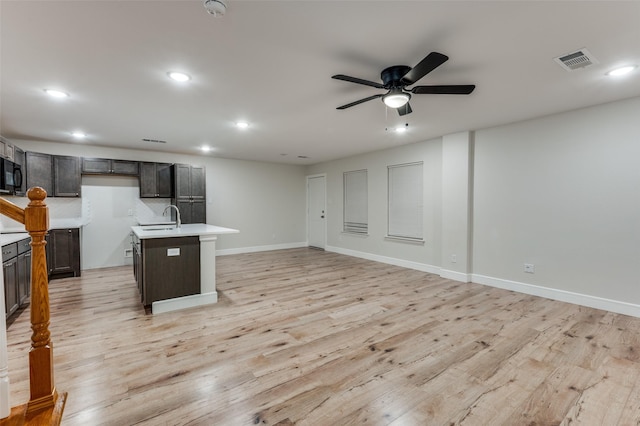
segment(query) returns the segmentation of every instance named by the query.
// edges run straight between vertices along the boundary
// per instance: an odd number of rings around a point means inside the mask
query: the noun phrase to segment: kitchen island
[[[215,272],[216,241],[218,235],[237,233],[239,230],[205,224],[184,224],[179,227],[163,225],[149,226],[132,226],[132,233],[134,256],[134,272],[143,304],[150,307],[153,314],[215,303],[218,299],[216,289]]]

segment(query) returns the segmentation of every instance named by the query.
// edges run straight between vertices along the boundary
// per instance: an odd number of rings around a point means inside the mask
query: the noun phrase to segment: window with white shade
[[[399,238],[419,241],[423,240],[423,162],[412,163],[388,166],[388,236]]]
[[[343,231],[349,233],[368,234],[368,201],[367,170],[357,170],[343,173],[344,193]]]

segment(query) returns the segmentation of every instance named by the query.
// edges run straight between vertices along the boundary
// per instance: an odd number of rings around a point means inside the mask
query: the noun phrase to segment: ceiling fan
[[[446,55],[436,52],[431,52],[413,68],[405,65],[396,65],[384,69],[381,74],[382,84],[371,81],[339,74],[331,78],[341,80],[387,90],[387,94],[377,94],[337,107],[339,111],[380,97],[387,107],[396,109],[401,117],[412,112],[409,102],[412,94],[448,94],[467,95],[473,92],[475,85],[443,85],[415,86],[409,90],[405,86],[410,86],[441,65],[449,59]]]

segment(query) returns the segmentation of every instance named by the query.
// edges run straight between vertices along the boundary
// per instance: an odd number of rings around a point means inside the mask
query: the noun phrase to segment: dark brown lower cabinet
[[[141,295],[142,302],[146,307],[156,301],[191,295],[200,293],[200,242],[198,236],[192,237],[156,238],[138,240],[139,244],[135,244],[136,239],[134,236],[134,272]]]
[[[31,278],[31,256],[30,237],[17,242],[2,246],[3,269],[6,317],[7,319],[21,307],[29,302]]]
[[[3,263],[3,268],[5,291],[5,298],[6,318],[8,318],[18,309],[19,305],[17,283],[17,258],[15,257]]]
[[[26,303],[30,297],[31,283],[31,274],[32,254],[30,244],[30,239],[29,239],[18,242],[17,272],[17,284],[19,304],[22,305]]]
[[[79,228],[68,228],[64,229],[51,229],[46,238],[47,243],[46,247],[48,274],[50,280],[58,278],[69,277],[78,277],[81,275],[80,264],[80,239]]]

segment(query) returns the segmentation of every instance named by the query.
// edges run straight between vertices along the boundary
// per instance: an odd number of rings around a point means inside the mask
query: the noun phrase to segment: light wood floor
[[[84,271],[82,277],[53,281],[50,285],[56,387],[69,393],[63,425],[253,425],[337,425],[358,424],[381,425],[575,425],[640,425],[640,319],[477,285],[453,282],[434,275],[317,250],[297,249],[218,257],[218,305],[153,316],[144,314],[129,267]],[[26,310],[8,329],[12,406],[28,401],[29,318]]]

